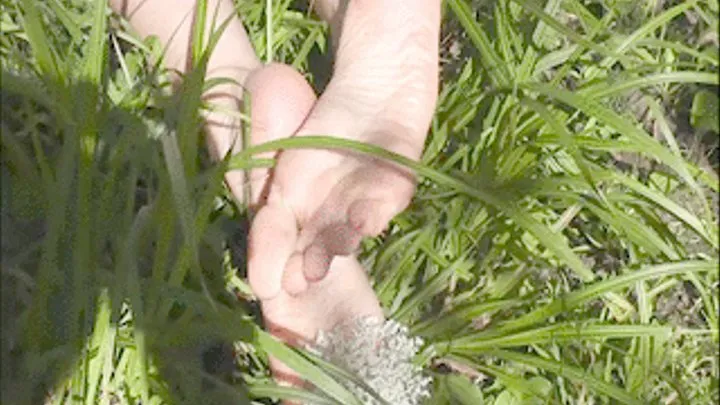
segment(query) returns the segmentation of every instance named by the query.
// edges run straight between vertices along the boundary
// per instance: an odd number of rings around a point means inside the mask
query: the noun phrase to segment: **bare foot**
[[[354,257],[337,257],[332,264],[332,274],[295,297],[283,292],[270,299],[261,299],[261,306],[265,324],[272,334],[293,345],[303,346],[314,341],[318,331],[330,331],[339,323],[366,316],[383,317],[378,301],[363,269]],[[284,65],[270,65],[251,74],[246,85],[252,96],[252,143],[257,144],[292,135],[304,121],[316,98],[311,89],[299,73]],[[268,171],[253,171],[252,176],[253,204],[258,204],[268,183]],[[289,222],[283,217],[261,218],[273,212],[269,210],[260,210],[258,217],[266,227],[275,232],[282,232],[283,227],[294,226],[294,217]],[[300,380],[292,370],[273,360],[271,364],[276,379],[289,383],[299,384]],[[268,272],[273,270],[255,266],[251,272]],[[242,189],[242,183],[235,182],[234,190]],[[252,257],[258,253],[251,249],[248,254]],[[275,254],[265,249],[266,254]],[[303,176],[301,171],[296,176]],[[235,181],[239,178],[230,177]]]
[[[289,150],[280,156],[266,204],[258,213],[251,230],[250,284],[261,299],[272,299],[283,291],[298,295],[326,276],[333,257],[354,254],[362,237],[379,234],[394,216],[406,208],[414,192],[414,176],[405,170],[385,162],[340,151],[314,150]],[[329,135],[374,144],[414,159],[420,157],[437,97],[437,49],[440,1],[423,1],[418,7],[432,7],[425,18],[416,18],[419,12],[410,4],[391,13],[382,8],[374,8],[363,2],[350,2],[345,14],[337,48],[334,77],[299,130],[298,135]]]

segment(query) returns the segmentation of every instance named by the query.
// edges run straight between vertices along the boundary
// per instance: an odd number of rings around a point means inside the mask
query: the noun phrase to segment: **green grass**
[[[416,169],[422,179],[411,207],[396,218],[385,236],[364,242],[362,256],[387,315],[405,323],[428,343],[419,359],[435,379],[430,404],[643,403],[711,404],[720,400],[718,352],[718,170],[714,148],[718,138],[718,0],[677,1],[575,0],[446,0],[443,29],[443,77],[439,103],[420,164],[365,145],[323,137],[284,140],[252,149],[222,163],[211,163],[202,147],[200,110],[207,48],[193,46],[194,69],[175,93],[159,63],[163,50],[155,41],[135,39],[125,23],[108,14],[104,1],[54,0],[43,2],[0,0],[0,59],[2,70],[2,404],[272,403],[277,397],[346,405],[356,401],[340,382],[348,376],[276,341],[261,330],[258,310],[243,279],[244,207],[234,207],[221,181],[224,170],[268,164],[251,156],[264,149],[319,147],[352,149],[392,159]],[[238,2],[237,6],[261,58],[293,64],[321,88],[328,29],[294,1]],[[320,388],[313,392],[274,386],[267,367],[268,353],[283,360]]]

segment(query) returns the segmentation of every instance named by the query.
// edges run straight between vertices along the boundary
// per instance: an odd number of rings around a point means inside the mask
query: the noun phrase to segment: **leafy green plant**
[[[244,207],[236,207],[221,184],[224,171],[273,164],[252,156],[267,150],[302,148],[345,149],[389,159],[413,169],[420,178],[416,199],[383,236],[365,241],[362,256],[387,315],[406,324],[428,344],[418,360],[434,378],[432,404],[639,403],[709,403],[718,400],[718,282],[717,167],[695,158],[687,146],[703,132],[718,132],[712,117],[718,86],[718,54],[707,34],[717,27],[717,1],[661,2],[554,0],[445,1],[444,23],[458,30],[457,74],[445,77],[422,161],[415,162],[375,147],[322,134],[261,144],[220,162],[210,162],[201,145],[202,92],[214,84],[203,81],[207,57],[225,22],[217,21],[215,31],[194,30],[193,67],[174,90],[162,67],[162,48],[156,41],[135,39],[125,23],[108,14],[105,2],[2,0],[0,56],[2,63],[2,308],[2,403],[265,403],[287,397],[311,403],[358,403],[343,382],[354,377],[296,349],[287,348],[261,329],[259,315],[243,278],[244,256],[237,239],[243,235]],[[290,1],[236,3],[259,55],[300,68],[317,86],[321,80],[311,66],[309,55],[327,53],[327,26]],[[268,354],[281,359],[318,388],[312,391],[274,385],[267,367]],[[199,0],[199,21],[214,16]]]

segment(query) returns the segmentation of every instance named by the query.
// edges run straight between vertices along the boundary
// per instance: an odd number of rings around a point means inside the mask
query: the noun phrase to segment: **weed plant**
[[[258,308],[244,279],[245,207],[235,207],[221,179],[225,170],[272,164],[252,157],[261,150],[317,147],[351,149],[403,163],[419,173],[419,189],[409,209],[394,219],[386,235],[363,242],[362,259],[388,317],[402,323],[425,342],[417,361],[434,380],[430,404],[709,404],[718,402],[718,162],[718,0],[621,0],[448,0],[444,2],[442,83],[438,105],[421,162],[413,162],[366,145],[335,139],[329,134],[267,143],[220,162],[211,162],[202,145],[202,92],[214,84],[203,81],[207,56],[223,25],[213,32],[195,31],[191,70],[175,89],[162,67],[162,46],[153,39],[142,40],[100,0],[0,0],[0,60],[2,72],[2,404],[93,404],[267,404],[285,397],[320,404],[359,403],[345,384],[350,376],[274,339],[262,329]],[[295,1],[236,2],[258,54],[299,68],[319,90],[327,78],[327,27]],[[313,391],[275,386],[267,368],[268,354],[281,359],[318,387]]]

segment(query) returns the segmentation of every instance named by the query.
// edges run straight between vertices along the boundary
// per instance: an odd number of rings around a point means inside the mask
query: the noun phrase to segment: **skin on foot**
[[[332,262],[329,275],[320,282],[314,283],[299,294],[291,295],[283,290],[271,299],[261,299],[261,306],[265,325],[271,333],[291,345],[302,346],[312,342],[320,330],[330,331],[338,324],[351,319],[366,316],[384,316],[376,296],[363,269],[354,257],[337,257]],[[315,100],[312,90],[301,75],[287,66],[279,65],[269,65],[251,74],[246,85],[252,96],[252,143],[257,144],[290,136],[302,125]],[[282,233],[285,228],[294,228],[295,217],[286,217],[282,211],[261,209],[256,217],[265,226],[269,226],[274,233]],[[272,178],[267,171],[252,171],[252,204],[263,204],[263,195],[272,183]],[[276,360],[271,359],[271,367],[277,380],[284,383],[301,384],[300,380],[294,372]],[[254,266],[249,269],[250,273],[270,271],[266,268]],[[257,253],[250,249],[249,257]],[[236,188],[243,185],[235,183]]]
[[[265,204],[258,213],[250,232],[250,246],[253,253],[249,258],[249,281],[256,295],[262,299],[272,299],[282,292],[299,294],[326,276],[334,257],[354,254],[362,238],[379,234],[394,216],[406,208],[414,192],[415,180],[412,174],[397,165],[345,151],[313,149],[297,149],[283,152],[279,158]],[[430,12],[422,12],[407,6],[388,14],[384,7],[370,7],[370,3],[351,3],[345,10],[336,48],[335,68],[332,80],[299,128],[296,136],[327,135],[373,144],[413,159],[420,157],[437,98],[437,50],[439,19],[439,2],[421,2],[423,7],[433,7]]]

